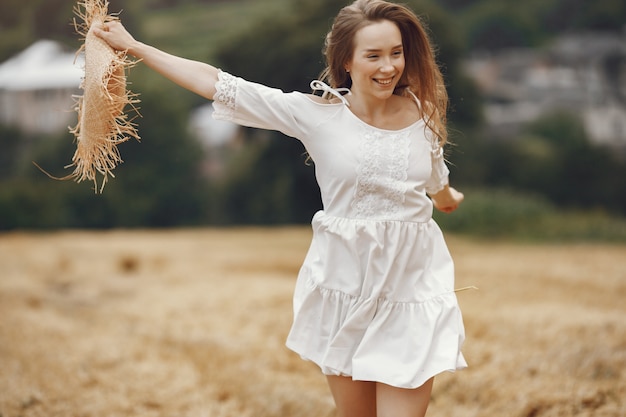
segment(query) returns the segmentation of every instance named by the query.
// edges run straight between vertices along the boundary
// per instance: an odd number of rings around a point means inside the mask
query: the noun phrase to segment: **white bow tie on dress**
[[[320,90],[330,94],[340,99],[345,105],[349,107],[350,105],[348,101],[341,93],[351,94],[350,89],[346,88],[342,88],[334,89],[325,83],[319,80],[315,80],[310,83],[310,88],[314,91],[318,91]]]

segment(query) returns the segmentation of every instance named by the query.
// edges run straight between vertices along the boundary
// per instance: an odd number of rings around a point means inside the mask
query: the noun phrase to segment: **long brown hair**
[[[319,77],[326,80],[332,88],[350,88],[352,83],[350,76],[345,69],[345,64],[352,59],[354,51],[354,40],[356,32],[363,27],[382,20],[388,20],[396,24],[401,33],[405,57],[405,70],[394,92],[399,95],[405,95],[408,88],[420,99],[427,126],[438,136],[440,147],[447,141],[446,118],[448,98],[442,75],[435,59],[435,54],[428,35],[425,26],[412,10],[405,6],[381,0],[356,0],[352,4],[342,8],[336,17],[330,31],[326,36],[324,51],[327,66]]]

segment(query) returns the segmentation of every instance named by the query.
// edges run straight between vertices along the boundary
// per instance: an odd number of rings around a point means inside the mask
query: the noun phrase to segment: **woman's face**
[[[385,99],[391,96],[404,71],[405,61],[401,33],[396,24],[387,20],[374,22],[360,29],[356,32],[354,41],[355,47],[351,61],[347,63],[345,68],[350,74],[352,81],[352,94],[362,94],[372,98]]]

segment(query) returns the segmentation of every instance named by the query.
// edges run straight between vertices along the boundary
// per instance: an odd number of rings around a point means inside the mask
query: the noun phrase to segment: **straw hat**
[[[76,54],[85,51],[85,74],[80,87],[83,91],[83,95],[77,97],[78,124],[69,130],[76,138],[77,148],[69,167],[74,167],[74,172],[68,176],[79,182],[86,180],[93,181],[96,192],[102,192],[109,176],[114,177],[112,171],[122,161],[117,145],[131,138],[140,139],[135,125],[124,111],[129,104],[137,117],[135,104],[139,103],[137,95],[127,90],[126,71],[136,63],[130,60],[125,52],[115,51],[105,42],[94,34],[92,28],[118,18],[108,14],[108,0],[80,0],[74,10],[77,16],[83,20],[83,24],[74,23],[78,34],[83,36],[84,43]],[[98,190],[97,172],[102,175],[102,182]]]

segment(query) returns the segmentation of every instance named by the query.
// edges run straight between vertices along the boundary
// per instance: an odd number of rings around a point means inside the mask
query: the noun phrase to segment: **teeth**
[[[393,79],[388,79],[386,80],[376,80],[379,84],[386,85],[388,85],[392,83]]]

